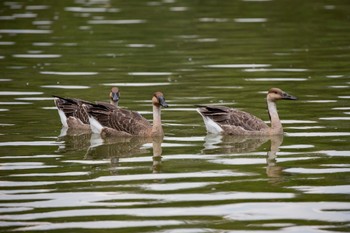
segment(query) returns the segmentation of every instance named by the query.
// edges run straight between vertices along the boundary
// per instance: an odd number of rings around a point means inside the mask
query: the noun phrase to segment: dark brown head
[[[160,106],[161,106],[165,108],[169,107],[168,106],[168,105],[165,100],[164,96],[162,92],[155,92],[153,95],[152,100],[152,104],[159,107]]]
[[[116,87],[112,87],[109,97],[110,97],[111,103],[115,104],[117,105],[119,101],[120,97],[120,93],[118,88]]]
[[[272,88],[268,91],[267,98],[269,100],[274,102],[278,100],[295,100],[298,98],[287,93],[278,88]]]

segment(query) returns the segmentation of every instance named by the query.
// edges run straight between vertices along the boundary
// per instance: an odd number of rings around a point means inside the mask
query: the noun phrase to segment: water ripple
[[[44,93],[42,92],[29,92],[13,91],[0,91],[0,96],[4,96],[17,95],[40,95]]]
[[[146,22],[146,20],[136,19],[130,19],[128,20],[90,20],[89,19],[88,24],[118,24],[124,25],[131,24],[141,24]]]
[[[269,64],[217,64],[213,65],[205,65],[202,67],[211,68],[256,68],[267,67],[272,66]]]
[[[350,194],[350,185],[336,185],[332,186],[294,186],[290,187],[308,194]]]
[[[63,89],[87,89],[91,88],[89,86],[85,86],[71,85],[44,85],[40,87],[45,88]]]
[[[39,73],[43,74],[52,75],[66,75],[79,76],[79,75],[83,76],[92,75],[96,75],[99,73],[97,72],[63,72],[47,71],[42,71]]]
[[[174,74],[171,72],[129,72],[128,75],[135,76],[168,76]]]
[[[133,87],[140,87],[157,86],[162,86],[171,85],[171,83],[164,82],[162,83],[158,83],[152,82],[154,83],[106,83],[101,85],[108,86],[116,86]]]
[[[12,141],[8,142],[0,142],[0,146],[55,146],[64,144],[62,142],[52,141]]]
[[[14,54],[13,57],[20,58],[58,58],[62,56],[63,55],[57,54]]]
[[[23,231],[39,231],[37,230],[44,231],[52,230],[67,229],[73,229],[77,228],[82,229],[99,229],[122,228],[126,228],[149,227],[158,227],[167,226],[182,225],[186,223],[184,221],[172,220],[150,220],[130,221],[125,220],[123,221],[94,221],[72,222],[50,223],[46,222],[38,223],[39,222],[33,223],[24,223],[21,225],[30,225],[26,227],[19,228],[16,230]],[[29,226],[33,224],[35,226]]]
[[[121,181],[144,180],[162,179],[161,180],[169,179],[190,178],[188,177],[195,178],[202,178],[207,177],[205,178],[216,177],[221,177],[242,176],[247,176],[252,175],[248,173],[244,173],[229,171],[219,170],[221,171],[213,171],[199,172],[185,173],[187,172],[179,173],[175,173],[153,174],[139,174],[131,175],[109,176],[103,176],[96,178],[90,181],[99,182]]]
[[[250,72],[303,72],[308,71],[308,69],[298,68],[272,68],[268,69],[264,68],[253,68],[251,69],[246,69],[243,71]]]
[[[27,29],[0,29],[0,35],[1,33],[14,34],[49,34],[53,31],[49,30],[43,30]]]
[[[96,8],[88,7],[90,8],[84,7],[65,7],[66,12],[67,11],[74,12],[93,13],[97,13],[108,12],[119,12],[120,10],[116,8],[105,8],[99,7],[101,8],[94,7]]]
[[[275,81],[273,82],[278,81],[305,81],[308,79],[306,78],[248,78],[244,80],[249,81]]]
[[[267,22],[267,19],[265,18],[238,18],[234,19],[235,22],[242,23],[256,23]]]
[[[283,170],[286,172],[293,173],[310,174],[320,174],[339,173],[350,172],[350,168],[290,168]]]
[[[97,216],[125,215],[141,217],[158,217],[203,216],[220,216],[229,219],[242,221],[263,220],[278,220],[291,219],[304,221],[309,220],[331,222],[343,222],[350,221],[350,215],[345,210],[350,209],[350,204],[346,202],[265,202],[253,202],[249,203],[241,203],[217,205],[213,205],[190,207],[155,207],[139,208],[97,209],[92,209],[68,210],[26,214],[18,215],[4,215],[2,219],[21,220],[30,220],[52,218],[84,216]],[[336,210],[344,210],[342,211],[334,211]]]

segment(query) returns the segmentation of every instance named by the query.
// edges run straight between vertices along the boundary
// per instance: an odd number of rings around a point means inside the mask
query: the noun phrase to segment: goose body
[[[90,130],[89,119],[88,114],[86,110],[87,108],[92,106],[94,103],[83,100],[75,98],[67,98],[58,96],[54,96],[54,102],[58,110],[58,111],[62,125],[67,128],[77,129],[81,129]],[[102,102],[99,104],[113,106],[117,108],[120,94],[118,87],[113,87],[109,95],[110,99],[110,104]]]
[[[264,121],[249,113],[232,108],[221,106],[199,106],[196,111],[201,115],[204,121],[208,133],[232,135],[274,135],[283,134],[283,128],[279,118],[276,105],[276,101],[281,100],[295,100],[297,97],[292,96],[278,88],[272,88],[268,91],[267,98],[267,103],[271,126],[268,126]]]
[[[132,136],[151,137],[162,137],[164,134],[162,127],[161,120],[161,108],[164,107],[168,107],[168,106],[162,93],[160,92],[155,92],[152,98],[153,112],[153,125],[146,119],[137,112],[119,108],[114,108],[106,105],[96,104],[87,107],[86,110],[88,112],[89,116],[90,125],[93,132],[100,134],[104,137],[128,137]]]

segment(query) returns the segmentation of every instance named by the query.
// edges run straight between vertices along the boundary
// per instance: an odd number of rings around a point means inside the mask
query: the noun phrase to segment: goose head
[[[117,106],[119,101],[120,95],[119,89],[116,87],[112,87],[111,91],[109,95],[111,104],[113,104]]]
[[[163,106],[161,107],[167,108],[168,106],[168,105],[165,100],[164,96],[162,92],[155,92],[153,95],[152,100],[152,104],[157,107]]]
[[[291,95],[278,88],[271,88],[268,92],[267,96],[267,100],[274,102],[280,100],[295,100],[298,98],[296,97]]]

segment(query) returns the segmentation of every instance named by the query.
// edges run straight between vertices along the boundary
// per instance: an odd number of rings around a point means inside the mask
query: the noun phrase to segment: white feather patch
[[[218,124],[208,117],[202,115],[199,109],[197,109],[197,111],[202,117],[206,127],[208,133],[219,134],[224,130],[218,125],[220,124]]]
[[[58,111],[60,118],[61,122],[63,126],[68,128],[67,119],[66,115],[65,114],[62,110],[58,109]]]
[[[93,133],[100,134],[101,134],[103,127],[96,119],[91,116],[89,116],[89,120],[91,129]]]

